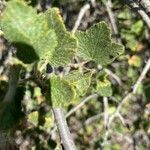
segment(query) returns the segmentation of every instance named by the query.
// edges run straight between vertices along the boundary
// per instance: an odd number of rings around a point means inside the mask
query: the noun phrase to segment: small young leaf
[[[102,96],[108,97],[112,96],[112,92],[111,83],[106,79],[103,80],[105,81],[100,81],[97,83],[97,87],[96,88],[98,93]]]
[[[75,71],[71,73],[66,76],[65,78],[74,88],[76,93],[76,97],[83,96],[84,96],[84,93],[85,95],[90,85],[91,81],[91,73],[82,74],[77,71]]]
[[[111,63],[117,57],[121,54],[122,54],[124,49],[123,46],[112,42],[111,39],[110,29],[108,27],[105,22],[101,22],[93,26],[85,32],[77,32],[77,34],[76,35],[79,41],[78,55],[82,57],[86,60],[93,60],[97,63],[102,65],[106,65]]]

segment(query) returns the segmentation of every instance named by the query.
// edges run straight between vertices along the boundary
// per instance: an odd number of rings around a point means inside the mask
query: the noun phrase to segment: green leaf
[[[74,99],[75,93],[73,88],[65,79],[58,77],[60,76],[53,75],[50,79],[50,83],[51,89],[50,87],[51,99],[53,107],[63,107],[67,105]]]
[[[122,54],[124,50],[123,46],[115,43],[111,41],[111,37],[110,30],[104,21],[99,23],[93,26],[85,32],[77,32],[77,34],[76,35],[79,41],[78,55],[82,57],[86,60],[93,60],[97,63],[102,65],[106,65],[111,63],[117,57],[121,54]]]
[[[76,37],[74,35],[67,31],[64,25],[62,18],[58,9],[56,8],[52,8],[46,12],[47,16],[48,24],[49,28],[50,28],[54,29],[58,40],[58,44],[50,60],[49,60],[51,64],[53,64],[55,66],[64,65],[70,62],[71,62],[71,60],[75,54],[77,49],[78,44],[77,41]]]
[[[69,83],[71,85],[74,87],[76,93],[76,97],[83,96],[84,96],[84,93],[85,95],[90,85],[91,81],[91,73],[87,73],[83,74],[78,71],[73,71],[75,72],[72,72],[65,77],[65,78]]]
[[[97,84],[96,91],[97,89],[97,91],[101,96],[108,97],[112,96],[112,90],[110,81],[106,79],[102,80],[104,81],[99,81]]]
[[[19,59],[26,63],[31,63],[36,60],[41,59],[50,59],[53,51],[57,44],[57,39],[54,30],[49,28],[46,18],[45,14],[41,13],[42,14],[37,14],[36,10],[26,5],[26,3],[22,1],[12,0],[7,3],[6,8],[3,15],[0,20],[0,27],[4,33],[5,37],[13,43],[18,48],[17,55]]]

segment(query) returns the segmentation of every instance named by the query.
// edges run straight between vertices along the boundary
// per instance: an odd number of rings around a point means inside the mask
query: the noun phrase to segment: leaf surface
[[[90,85],[91,81],[91,73],[87,73],[83,74],[77,71],[75,71],[71,73],[66,76],[65,78],[74,88],[77,96],[84,96],[84,93],[85,95]]]
[[[112,96],[112,90],[110,81],[106,79],[102,80],[104,81],[99,81],[97,84],[96,89],[97,91],[101,96],[108,97]]]
[[[18,48],[17,54],[18,58],[22,60],[23,62],[27,63],[31,63],[36,60],[41,59],[46,60],[51,64],[54,66],[64,65],[70,62],[74,55],[76,51],[77,47],[77,40],[72,34],[67,31],[57,8],[52,8],[46,12],[44,13],[37,14],[36,10],[26,5],[27,4],[22,1],[14,0],[7,3],[6,9],[0,21],[0,26],[5,35],[5,37],[15,44],[14,45]]]
[[[69,63],[75,54],[76,53],[78,44],[77,41],[76,37],[74,35],[67,31],[64,25],[62,18],[58,9],[56,8],[52,8],[46,12],[47,16],[48,24],[49,28],[50,28],[54,29],[58,40],[58,44],[56,48],[50,61],[50,63],[54,65],[55,66],[63,65]]]
[[[60,76],[53,75],[50,80],[51,90],[50,88],[51,96],[51,100],[54,108],[55,107],[63,107],[67,105],[74,99],[75,93],[73,88],[66,80],[59,77]]]
[[[106,24],[105,22],[101,22],[97,24],[88,29],[86,32],[79,31],[76,35],[79,41],[79,47],[77,52],[79,57],[80,56],[82,57],[86,60],[93,60],[97,63],[102,65],[106,65],[111,63],[117,57],[121,54],[123,53],[123,46],[122,46],[111,41],[111,35],[110,30]]]
[[[49,29],[46,18],[45,19],[45,14],[41,13],[42,14],[37,14],[36,10],[28,6],[22,1],[21,1],[14,0],[7,3],[6,8],[3,15],[0,20],[0,26],[5,35],[6,38],[13,42],[16,47],[18,48],[17,55],[19,59],[26,63],[31,63],[36,60],[41,59],[50,59],[53,51],[57,44],[57,39],[54,30],[50,29]]]

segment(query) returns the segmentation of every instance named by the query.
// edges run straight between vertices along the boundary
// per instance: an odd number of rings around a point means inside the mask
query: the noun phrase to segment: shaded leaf
[[[36,60],[41,59],[50,59],[53,51],[57,44],[57,38],[56,38],[54,30],[50,29],[48,26],[45,14],[41,13],[42,14],[37,14],[36,10],[28,6],[22,1],[21,1],[14,0],[7,3],[6,8],[3,15],[0,20],[0,28],[4,31],[5,37],[15,44],[15,45],[18,49],[17,55],[20,59],[26,63],[31,63]]]
[[[117,44],[111,41],[110,29],[108,27],[105,22],[101,22],[93,26],[85,32],[77,32],[77,34],[76,35],[79,41],[78,55],[82,57],[86,60],[93,60],[97,63],[102,65],[106,65],[111,63],[117,57],[121,54],[122,54],[124,49],[122,45]]]

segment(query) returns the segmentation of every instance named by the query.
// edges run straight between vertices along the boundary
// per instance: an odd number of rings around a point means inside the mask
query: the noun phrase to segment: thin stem
[[[140,0],[139,2],[148,14],[149,12],[150,14],[150,1],[148,0]]]
[[[107,97],[103,97],[103,101],[104,109],[104,125],[107,130],[108,120],[109,116],[108,111],[108,106],[109,108],[108,103],[108,98]]]
[[[78,17],[72,30],[73,33],[75,33],[79,26],[84,15],[89,8],[90,10],[90,3],[89,5],[88,3],[84,5],[81,9],[78,15]]]
[[[114,14],[112,10],[112,4],[111,0],[107,0],[104,4],[105,4],[107,10],[111,25],[115,35],[118,36],[119,33],[118,30],[116,23],[116,19]],[[121,43],[121,40],[118,38],[116,38],[119,43]]]
[[[80,103],[72,109],[66,114],[66,118],[68,118],[70,116],[83,106],[85,106],[83,105],[89,101],[89,100],[98,98],[98,94],[93,94],[89,96],[82,100],[81,99],[81,103]]]
[[[53,108],[53,111],[57,127],[58,127],[59,134],[63,145],[65,150],[76,150],[76,147],[73,140],[72,141],[72,137],[67,124],[63,110],[60,108]]]
[[[150,58],[149,58],[140,76],[135,84],[133,88],[133,94],[135,94],[137,90],[139,85],[140,85],[142,81],[145,77],[146,74],[150,68]]]

